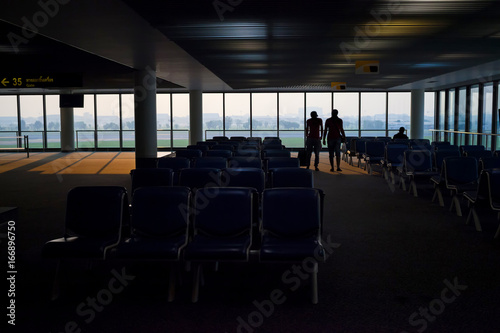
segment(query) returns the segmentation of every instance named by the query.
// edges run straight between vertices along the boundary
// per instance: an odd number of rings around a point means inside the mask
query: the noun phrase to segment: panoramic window
[[[386,120],[386,93],[361,93],[361,137],[368,137],[385,136]]]
[[[251,127],[252,131],[252,136],[257,137],[277,136],[277,116],[278,112],[277,107],[277,93],[252,93],[252,123]]]
[[[398,132],[400,127],[404,127],[407,131],[406,133],[410,138],[411,134],[410,132],[411,110],[411,93],[405,92],[392,92],[388,94],[388,135],[391,137]]]
[[[240,136],[249,137],[250,135],[249,123],[250,119],[250,93],[227,93],[224,95],[225,101],[225,122],[224,122],[226,134],[227,137],[236,136]]]
[[[190,119],[190,110],[189,93],[179,93],[177,94],[172,94],[172,102],[173,134],[173,147],[186,147],[189,141]]]
[[[203,93],[203,123],[204,139],[210,139],[216,136],[224,136],[223,119],[223,93]]]
[[[22,95],[20,98],[21,126],[22,135],[29,135],[29,140],[30,148],[43,148],[43,133],[44,129],[43,108],[43,95]]]
[[[279,93],[279,135],[283,144],[287,147],[303,147],[304,143],[304,93]],[[306,118],[310,118],[308,114]]]
[[[343,126],[347,136],[352,136],[359,137],[359,93],[353,92],[344,92],[342,93],[334,93],[333,102],[333,108],[338,110],[339,112],[338,116],[343,120]]]
[[[45,95],[46,115],[46,127],[47,131],[46,133],[47,143],[46,141],[47,148],[61,148],[60,135],[60,114],[59,99],[59,95]]]

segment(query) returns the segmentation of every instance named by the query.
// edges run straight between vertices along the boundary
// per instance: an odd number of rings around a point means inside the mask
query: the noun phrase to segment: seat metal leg
[[[62,260],[58,260],[57,264],[54,278],[51,293],[51,301],[53,301],[57,300],[60,295],[60,286],[62,266]]]
[[[201,264],[197,263],[194,268],[193,284],[192,295],[192,302],[195,303],[198,301],[199,297],[200,280],[201,270]]]
[[[456,214],[461,217],[462,215],[461,209],[460,202],[457,196],[455,194],[452,199],[452,202],[450,206],[450,211],[452,211],[454,206],[455,206]]]
[[[318,269],[318,264],[319,263],[315,262],[313,271],[311,275],[311,288],[312,288],[311,292],[312,292],[311,296],[311,300],[313,304],[317,304],[318,302],[318,283],[317,279]]]
[[[175,300],[176,283],[178,270],[176,265],[171,265],[169,272],[169,281],[168,298],[168,302],[171,302]]]

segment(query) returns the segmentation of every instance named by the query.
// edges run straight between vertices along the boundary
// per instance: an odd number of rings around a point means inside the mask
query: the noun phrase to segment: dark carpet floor
[[[432,190],[428,185],[421,185],[417,198],[391,185],[377,172],[370,176],[361,169],[343,164],[344,173],[329,173],[325,154],[314,182],[325,191],[324,244],[330,244],[330,256],[319,267],[319,304],[310,303],[308,273],[299,265],[221,264],[218,271],[207,269],[199,303],[190,303],[191,274],[183,273],[174,302],[167,302],[167,268],[161,263],[106,262],[96,264],[91,271],[79,263],[71,263],[61,298],[53,303],[49,297],[55,262],[41,259],[41,247],[47,240],[62,236],[66,194],[71,187],[82,185],[121,185],[130,189],[129,169],[134,160],[96,153],[70,162],[65,154],[33,154],[29,161],[21,154],[0,154],[0,206],[19,206],[19,215],[16,221],[16,326],[5,325],[10,331],[21,332],[365,332],[500,332],[500,239],[492,239],[498,225],[495,214],[480,214],[483,229],[481,233],[465,223],[466,219],[431,202]],[[95,164],[81,165],[79,173],[74,167],[93,158]],[[6,257],[4,240],[2,246],[2,263]],[[2,326],[10,318],[2,315]],[[6,295],[9,287],[6,283],[2,294]],[[2,307],[6,315],[8,310],[5,302]],[[464,203],[464,216],[469,211]],[[1,271],[8,272],[5,263]]]

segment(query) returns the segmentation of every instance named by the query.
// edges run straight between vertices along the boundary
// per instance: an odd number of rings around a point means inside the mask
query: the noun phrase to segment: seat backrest
[[[179,169],[189,168],[191,164],[190,159],[189,159],[185,157],[163,157],[158,159],[158,168],[169,168],[173,170],[175,172],[181,170]]]
[[[202,151],[198,149],[187,149],[185,150],[178,150],[175,152],[175,156],[178,157],[184,157],[192,159],[193,158],[202,157]]]
[[[440,145],[435,147],[437,151],[452,150],[458,151],[460,154],[460,148],[456,145],[448,144],[450,145]]]
[[[115,237],[119,239],[121,232],[122,224],[128,216],[128,200],[126,188],[118,186],[80,186],[72,189],[68,192],[67,199],[65,226],[66,230],[65,234],[93,238],[111,238]]]
[[[291,155],[290,151],[282,149],[263,149],[262,152],[262,156],[263,158],[270,157],[291,157]]]
[[[488,180],[488,185],[490,202],[491,208],[496,207],[497,211],[500,204],[500,170],[496,169],[494,170],[492,169],[485,172],[487,174]]]
[[[132,195],[136,189],[141,187],[148,186],[172,186],[173,182],[173,170],[169,168],[141,168],[137,169],[133,169],[130,173],[132,182]]]
[[[213,149],[205,152],[205,156],[208,157],[221,157],[228,158],[232,156],[233,156],[233,154],[231,150],[220,149]]]
[[[318,190],[310,188],[275,188],[264,190],[262,201],[262,225],[263,233],[270,233],[282,237],[289,237],[294,238],[309,237],[312,235],[319,235],[321,221],[320,202],[320,194]]]
[[[457,150],[438,150],[433,152],[434,158],[434,165],[437,171],[441,171],[442,165],[444,158],[449,157],[459,157],[461,153]]]
[[[450,145],[450,142],[448,141],[432,141],[431,144],[432,150],[437,150],[439,147],[448,146]]]
[[[212,147],[212,150],[224,150],[232,152],[235,148],[235,146],[231,144],[227,144],[224,142],[225,143],[220,143]]]
[[[143,187],[138,189],[134,194],[132,201],[132,221],[131,219],[132,234],[138,236],[143,236],[155,238],[163,238],[183,233],[187,233],[187,228],[189,219],[191,191],[188,187],[175,186],[173,187],[157,187]]]
[[[254,190],[246,187],[224,187],[210,188],[209,187],[196,190],[194,200],[194,230],[195,234],[201,233],[215,237],[230,237],[245,234],[251,235],[251,231],[253,219],[253,198]]]
[[[365,154],[369,156],[376,157],[384,157],[385,149],[385,142],[383,141],[366,141],[365,144]]]
[[[300,162],[298,158],[288,157],[270,157],[265,159],[265,165],[267,166],[267,170],[274,168],[287,167],[295,167],[299,168],[300,166]]]
[[[491,169],[500,168],[500,157],[483,157],[479,159],[479,171],[484,170]]]
[[[181,169],[179,176],[179,186],[186,186],[193,190],[200,188],[207,187],[220,186],[221,182],[221,170],[216,168],[192,168],[188,169]]]
[[[282,144],[274,143],[264,143],[262,146],[262,150],[279,150],[283,149],[283,145]]]
[[[297,187],[314,188],[314,182],[313,171],[309,169],[299,168],[274,168],[270,170],[270,184],[272,188],[283,187]]]
[[[363,139],[360,139],[356,140],[356,152],[357,154],[361,154],[365,153],[366,146],[366,142],[369,140]]]
[[[476,159],[472,157],[467,157],[461,156],[459,157],[448,157],[444,158],[443,163],[443,172],[445,179],[446,185],[452,185],[472,183],[478,180],[478,163]]]
[[[194,168],[212,168],[223,169],[227,167],[227,159],[226,157],[214,156],[206,156],[208,157],[204,157],[196,158],[194,161]]]
[[[228,159],[228,167],[231,168],[240,168],[245,167],[258,168],[262,168],[262,162],[261,158],[257,155],[258,156],[248,156],[250,157],[238,156],[232,157]]]
[[[234,187],[253,187],[261,194],[265,187],[265,175],[264,171],[260,168],[227,168],[222,170],[221,179],[221,186]]]
[[[255,146],[241,146],[234,152],[233,156],[238,157],[256,157],[260,158],[261,156],[261,151]]]
[[[481,157],[482,158],[492,157],[493,155],[492,151],[488,150],[467,150],[469,151],[465,151],[464,155],[469,157],[473,157],[477,159],[478,161]]]
[[[431,154],[429,150],[425,149],[423,150],[406,150],[404,154],[405,158],[404,159],[404,167],[406,171],[411,172],[419,172],[432,171],[432,163]]]
[[[471,151],[485,150],[485,149],[484,145],[460,145],[460,150],[463,156],[466,152]]]
[[[408,148],[408,146],[404,144],[387,144],[385,148],[385,159],[387,163],[402,163],[404,159],[404,153]]]

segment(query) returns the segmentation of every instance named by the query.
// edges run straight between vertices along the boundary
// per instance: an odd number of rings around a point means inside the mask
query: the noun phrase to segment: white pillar
[[[203,129],[203,118],[202,95],[202,91],[198,90],[194,90],[189,92],[190,102],[190,144],[196,144],[196,142],[204,140]]]
[[[151,167],[156,167],[157,151],[157,127],[156,100],[156,73],[150,68],[143,70],[138,70],[135,74],[134,101],[135,103],[135,142],[136,168]]]
[[[60,116],[61,130],[60,134],[61,138],[61,152],[70,152],[75,151],[75,141],[74,118],[74,109],[70,107],[60,108]]]
[[[424,117],[425,95],[425,89],[415,89],[411,91],[411,115],[410,138],[413,139],[420,139],[424,138]]]

